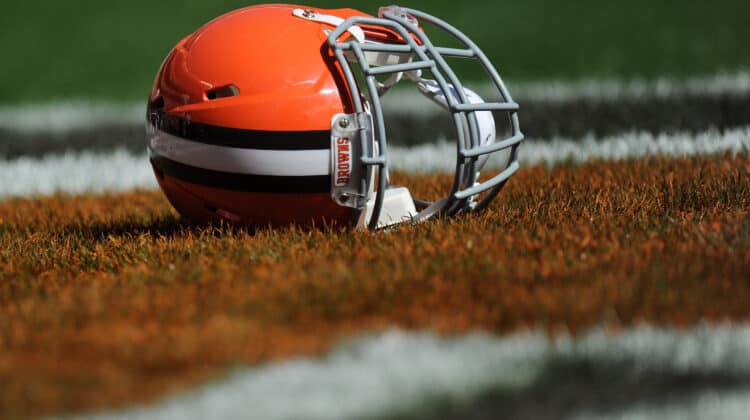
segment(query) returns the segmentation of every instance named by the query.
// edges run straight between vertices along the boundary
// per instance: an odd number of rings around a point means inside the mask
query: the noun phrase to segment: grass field
[[[446,19],[465,31],[483,48],[505,77],[511,80],[658,77],[682,77],[750,67],[750,52],[747,47],[750,33],[747,17],[750,13],[750,3],[743,0],[720,0],[710,3],[704,0],[676,1],[621,0],[606,2],[582,0],[572,4],[550,0],[534,0],[519,2],[489,2],[476,0],[461,2],[420,0],[402,2],[407,6],[423,9]],[[65,98],[92,98],[122,100],[145,100],[154,76],[163,58],[179,39],[219,14],[256,2],[229,0],[186,3],[174,0],[155,2],[144,0],[124,0],[110,1],[77,0],[70,2],[12,2],[4,7],[0,20],[0,48],[3,52],[3,64],[0,68],[0,103],[36,102]],[[327,0],[313,2],[320,7],[340,7],[352,4]],[[466,78],[477,78],[478,67],[462,67]],[[377,5],[356,5],[368,12],[376,13]]]
[[[199,228],[181,224],[160,192],[148,191],[98,196],[59,196],[0,201],[0,381],[3,385],[0,417],[76,411],[151,399],[221,374],[230,366],[322,352],[343,336],[395,326],[450,334],[482,328],[497,334],[540,325],[552,332],[564,329],[578,332],[603,323],[615,327],[647,322],[683,326],[706,320],[748,321],[746,306],[750,283],[750,159],[745,155],[589,163],[548,169],[538,166],[521,171],[488,212],[456,220],[442,220],[382,233],[293,228],[252,232],[219,227]],[[450,181],[447,175],[399,176],[400,181],[421,186],[416,195],[428,195]]]
[[[295,227],[250,230],[185,224],[157,188],[144,150],[143,123],[145,100],[160,62],[179,39],[217,15],[256,2],[223,0],[196,2],[129,0],[10,3],[0,15],[0,374],[0,420],[125,409],[110,418],[134,418],[134,404],[156,402],[136,419],[261,418],[265,420],[475,418],[743,418],[750,409],[750,152],[750,4],[747,0],[517,1],[407,1],[401,4],[434,13],[466,31],[496,64],[521,107],[519,118],[527,139],[520,149],[522,167],[486,212],[379,232]],[[451,181],[454,148],[451,122],[396,90],[386,96],[393,182],[408,185],[416,197],[436,198]],[[353,6],[374,14],[378,6],[320,0],[316,7]],[[457,64],[471,86],[482,86],[475,68]],[[455,405],[450,395],[469,396]],[[435,388],[448,397],[433,400]],[[405,411],[388,411],[406,401]]]

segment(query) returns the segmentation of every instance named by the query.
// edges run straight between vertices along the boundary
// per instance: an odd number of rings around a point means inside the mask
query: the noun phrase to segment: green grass
[[[227,367],[322,353],[341,338],[396,327],[450,334],[481,330],[502,334],[531,327],[581,332],[596,326],[627,327],[643,323],[684,326],[713,321],[749,322],[750,288],[750,155],[654,159],[619,162],[594,162],[558,168],[530,167],[516,174],[487,212],[397,228],[387,233],[294,227],[251,231],[220,226],[199,227],[182,224],[158,190],[114,194],[25,198],[0,201],[0,418],[30,417],[144,402],[221,376]],[[393,175],[394,180],[413,187],[414,196],[425,197],[449,187],[450,175]]]
[[[693,1],[668,0],[657,2],[647,0],[609,1],[580,0],[575,2],[544,0],[477,2],[422,1],[401,2],[434,13],[466,31],[485,50],[507,79],[522,80],[554,78],[615,77],[621,78],[670,76],[677,77],[750,67],[750,53],[747,48],[750,37],[750,4],[747,0]],[[252,3],[228,0],[187,3],[173,0],[155,2],[143,0],[113,1],[74,0],[66,2],[14,2],[4,6],[0,19],[0,50],[3,56],[0,68],[0,103],[44,101],[58,98],[142,99],[147,96],[152,79],[162,59],[178,39],[219,14]],[[321,0],[314,3],[322,7],[339,7],[348,3]],[[468,72],[468,78],[477,78],[477,68],[461,68]],[[353,5],[375,14],[376,6]]]

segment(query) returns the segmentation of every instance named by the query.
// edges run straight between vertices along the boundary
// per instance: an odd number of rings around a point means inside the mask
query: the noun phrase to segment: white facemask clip
[[[334,28],[338,26],[346,20],[337,16],[318,13],[310,9],[302,9],[298,8],[293,10],[293,15],[300,18],[328,25]],[[365,42],[366,37],[363,30],[359,26],[353,25],[347,29],[347,32],[351,34],[358,42]]]

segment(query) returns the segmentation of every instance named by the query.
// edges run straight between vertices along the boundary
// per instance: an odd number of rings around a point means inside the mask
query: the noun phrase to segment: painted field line
[[[121,191],[137,188],[155,188],[157,184],[145,154],[135,154],[122,150],[104,153],[84,152],[71,152],[39,158],[21,158],[0,162],[0,198],[6,197],[50,194],[56,192],[77,193],[88,192]],[[520,159],[524,165],[544,164],[553,165],[568,161],[580,162],[592,159],[626,159],[657,155],[672,156],[686,156],[725,153],[750,153],[750,126],[721,132],[716,131],[694,134],[655,135],[644,133],[635,133],[609,137],[603,139],[587,138],[582,140],[556,139],[549,141],[529,140],[522,145],[519,152]],[[415,173],[448,172],[454,169],[455,144],[443,141],[436,144],[421,145],[412,148],[390,147],[390,153],[393,167]]]
[[[71,100],[38,104],[14,105],[6,105],[0,106],[0,129],[18,132],[26,134],[33,133],[60,133],[108,125],[124,125],[145,124],[146,118],[146,101],[134,103],[78,100]]]
[[[666,78],[648,81],[644,80],[597,80],[561,81],[509,82],[509,89],[517,102],[532,101],[546,102],[550,101],[615,100],[626,98],[662,98],[677,95],[733,95],[750,93],[750,71],[743,70],[681,80]],[[137,125],[145,123],[146,101],[129,103],[83,100],[79,99],[38,104],[12,105],[0,105],[0,129],[25,133],[62,133],[74,130],[83,130],[105,125]],[[439,107],[433,106],[406,82],[402,87],[387,94],[383,99],[386,112],[419,114],[443,112]],[[486,86],[468,84],[480,93],[494,91]]]
[[[587,99],[606,100],[614,100],[626,98],[663,98],[678,95],[706,95],[745,94],[750,92],[750,70],[745,69],[740,71],[718,73],[710,76],[694,77],[678,80],[671,78],[661,78],[654,80],[645,80],[637,79],[626,81],[613,79],[605,80],[583,80],[570,82],[558,81],[552,81],[509,83],[512,94],[526,100],[551,101],[563,101]]]
[[[743,70],[734,72],[726,72],[708,76],[687,78],[683,80],[668,78],[661,78],[654,80],[635,79],[631,80],[619,80],[613,79],[605,80],[587,79],[575,81],[543,81],[521,82],[506,81],[513,99],[521,105],[521,112],[525,102],[559,102],[637,100],[662,99],[687,95],[712,97],[720,95],[745,95],[750,93],[750,70]],[[408,82],[384,96],[382,100],[385,112],[431,115],[442,111],[439,107],[433,106],[413,89],[409,89]],[[488,84],[466,84],[485,98],[497,97],[496,89]]]
[[[521,414],[527,409],[546,418],[742,418],[750,411],[750,327],[723,326],[701,326],[688,330],[679,330],[641,327],[615,334],[597,329],[577,338],[566,335],[551,340],[541,332],[529,332],[500,337],[479,333],[443,338],[424,333],[389,332],[342,344],[324,358],[301,358],[236,371],[223,380],[149,406],[79,417],[83,419],[232,419],[257,418],[266,420],[375,418],[394,415],[415,416],[434,406],[458,406],[469,412],[476,398],[491,391],[503,405],[494,408],[497,415],[510,412]],[[607,397],[586,387],[607,378],[615,392],[630,392],[622,402],[607,403]],[[559,396],[547,394],[572,383],[582,386],[572,401],[554,402]],[[674,390],[667,381],[662,387],[652,385],[665,377],[677,378],[684,385]],[[648,396],[639,391],[641,384],[648,387]]]
[[[528,139],[519,147],[519,160],[526,165],[546,164],[550,166],[569,161],[580,163],[591,159],[614,160],[640,158],[648,156],[684,156],[707,155],[721,153],[750,153],[750,126],[727,130],[722,133],[713,130],[697,134],[685,133],[655,135],[641,132],[629,133],[599,139],[589,136],[579,140],[560,138],[549,140]],[[408,169],[413,172],[442,172],[453,171],[455,167],[455,143],[442,141],[435,144],[427,144],[408,148],[390,147],[389,152],[394,167]],[[493,161],[489,160],[488,166],[492,167]]]
[[[70,152],[60,155],[52,155],[38,159],[25,157],[6,161],[0,161],[0,198],[7,197],[35,195],[47,195],[58,192],[73,193],[119,191],[124,191],[140,188],[157,188],[157,183],[145,154],[134,154],[121,149],[106,153],[86,152]]]

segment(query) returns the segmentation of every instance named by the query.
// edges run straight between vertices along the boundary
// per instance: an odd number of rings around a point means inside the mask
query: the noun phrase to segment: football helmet
[[[243,8],[218,17],[180,41],[164,60],[154,82],[148,105],[147,132],[149,156],[160,187],[178,212],[196,223],[225,221],[237,225],[331,224],[378,228],[409,220],[418,221],[437,215],[450,216],[485,207],[519,166],[515,155],[522,138],[517,115],[518,108],[497,72],[482,51],[466,35],[434,16],[415,10],[393,6],[381,8],[377,17],[352,9],[326,9],[288,5],[262,5]],[[456,168],[452,186],[444,197],[433,202],[412,199],[408,188],[389,185],[389,155],[381,97],[401,80],[414,83],[420,92],[447,110],[456,127]],[[475,59],[487,72],[499,100],[487,101],[463,85],[445,58]],[[480,172],[490,155],[500,154],[503,160],[500,172],[480,180]],[[426,33],[426,29],[446,32],[460,47],[436,47]],[[504,115],[505,134],[497,139],[493,112]]]

